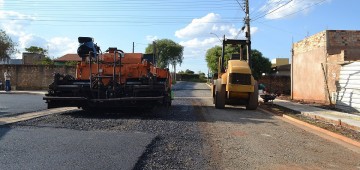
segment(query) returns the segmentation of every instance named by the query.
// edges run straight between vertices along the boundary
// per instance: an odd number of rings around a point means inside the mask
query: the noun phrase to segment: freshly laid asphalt
[[[10,92],[12,93],[0,93],[0,117],[14,115],[22,113],[38,111],[47,109],[47,106],[45,102],[42,98],[43,98],[43,95],[39,94],[23,93],[16,93]]]
[[[152,141],[156,135],[140,132],[122,132],[100,131],[81,131],[68,129],[54,128],[25,128],[27,127],[19,128],[2,127],[0,130],[0,151],[2,151],[0,155],[0,169],[14,170],[23,169],[45,170],[52,169],[132,169],[136,164],[138,160],[142,155],[146,148]]]

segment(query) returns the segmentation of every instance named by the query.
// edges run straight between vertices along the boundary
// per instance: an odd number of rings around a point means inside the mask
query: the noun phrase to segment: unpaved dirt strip
[[[0,120],[0,125],[3,125],[17,122],[31,119],[39,117],[46,116],[52,114],[59,113],[63,112],[70,111],[78,110],[78,108],[74,107],[64,107],[66,108],[61,108],[49,109],[41,111],[28,113],[18,115],[9,117],[1,117]]]
[[[228,106],[224,109],[215,109],[210,99],[191,99],[195,108],[203,118],[202,121],[202,133],[206,136],[212,152],[210,160],[210,164],[218,167],[218,169],[356,169],[360,168],[360,154],[335,143],[329,141],[319,137],[288,123],[278,119],[273,115],[256,111],[249,111],[242,107],[238,107]]]
[[[323,138],[331,141],[341,145],[355,152],[360,153],[360,143],[344,136],[334,133],[316,126],[307,123],[296,119],[286,115],[281,116],[283,117],[274,116],[274,118],[277,118],[283,121],[287,122],[296,126],[309,132],[317,135]],[[274,114],[270,112],[263,109],[258,109],[261,111],[270,114]]]

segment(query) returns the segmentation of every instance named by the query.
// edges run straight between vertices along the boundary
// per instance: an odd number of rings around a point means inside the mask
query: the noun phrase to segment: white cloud
[[[222,39],[223,34],[227,37],[233,38],[237,36],[241,30],[235,26],[236,25],[230,23],[224,24],[226,22],[222,23],[221,15],[213,13],[210,13],[205,16],[197,19],[193,19],[191,23],[185,27],[175,32],[175,36],[182,39],[189,39],[202,38],[205,40],[209,38],[207,37],[212,37],[216,35],[220,37],[217,37]],[[250,32],[254,33],[257,29],[256,27],[252,27],[253,30]],[[212,33],[213,35],[209,34]]]
[[[232,38],[244,39],[244,32],[241,31],[241,28],[237,28],[234,24],[222,24],[221,15],[213,13],[210,13],[205,16],[198,19],[193,19],[191,23],[183,28],[176,31],[175,34],[176,37],[183,39],[180,43],[184,47],[184,58],[204,58],[205,54],[208,49],[213,47],[217,45],[221,45],[224,34],[228,38],[234,39]],[[258,29],[257,27],[251,27],[251,33],[254,34]]]
[[[65,54],[72,53],[76,53],[78,46],[78,42],[71,39],[67,37],[52,37],[47,43],[47,45],[49,49],[49,53],[51,57],[60,57]],[[54,55],[51,55],[52,54]]]
[[[210,13],[205,16],[201,18],[199,18],[193,19],[191,23],[184,28],[176,31],[175,34],[176,37],[181,38],[186,38],[199,36],[205,32],[208,34],[209,32],[213,31],[211,28],[213,27],[214,30],[217,30],[218,29],[215,23],[221,19],[219,14],[211,13]]]
[[[20,52],[24,52],[27,47],[33,46],[37,46],[49,50],[49,56],[54,57],[59,57],[65,54],[70,53],[76,53],[76,49],[78,45],[76,40],[74,41],[67,37],[59,37],[45,38],[27,31],[30,26],[31,28],[32,22],[37,19],[32,16],[23,14],[13,11],[1,11],[1,7],[3,6],[4,2],[3,0],[0,0],[0,19],[2,19],[0,29],[3,29],[6,33],[6,34],[10,36],[12,40],[18,44],[17,48]],[[14,58],[22,58],[22,54],[18,53]]]
[[[295,0],[289,1],[291,0],[286,1],[282,0],[268,0],[266,4],[260,8],[260,12],[261,11],[269,14],[264,17],[267,19],[277,19],[286,17],[293,14],[297,12],[301,12],[305,14],[312,8],[309,8],[317,4],[321,4],[323,0]],[[329,2],[332,0],[327,0],[324,2]]]
[[[195,71],[200,71],[207,72],[207,65],[205,61],[205,55],[207,50],[217,45],[221,47],[223,35],[231,39],[235,38],[240,39],[245,39],[244,34],[241,30],[241,26],[239,29],[233,24],[227,22],[223,22],[220,15],[214,13],[210,13],[205,16],[195,19],[185,27],[180,29],[175,32],[175,36],[182,40],[178,43],[184,47],[184,63],[177,70],[193,69]],[[258,31],[258,27],[251,27],[251,33],[253,34]]]
[[[182,41],[181,40],[180,45],[191,48],[206,47],[221,43],[217,38],[207,38],[203,40],[199,40],[198,38],[196,38],[186,41]]]
[[[147,37],[146,35],[146,40],[149,42],[151,42],[158,39],[158,37],[157,36],[149,35]]]

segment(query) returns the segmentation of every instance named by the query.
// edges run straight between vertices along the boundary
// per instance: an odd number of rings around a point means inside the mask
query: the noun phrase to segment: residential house
[[[55,65],[57,65],[61,66],[66,64],[67,62],[76,61],[78,62],[82,60],[81,59],[78,55],[79,54],[67,54],[63,56],[54,60]]]
[[[267,75],[263,75],[263,76],[259,78],[258,82],[266,86],[267,91],[270,93],[275,93],[279,94],[290,95],[291,83],[290,74],[291,68],[290,70],[291,66],[289,63],[289,59],[287,58],[276,58],[271,61],[272,65],[272,71],[271,73]]]
[[[337,106],[342,107],[347,107],[351,108],[355,107],[359,107],[360,91],[360,86],[358,77],[360,77],[360,68],[355,65],[359,65],[360,55],[360,31],[352,30],[325,30],[293,44],[292,53],[292,98],[296,100],[301,100],[309,102],[313,102],[331,104],[337,103]],[[340,106],[342,102],[343,106]]]
[[[19,65],[23,64],[23,60],[21,59],[3,59],[5,60],[0,60],[0,64],[7,65]]]
[[[41,60],[45,58],[45,55],[43,54],[33,53],[27,52],[23,52],[22,55],[22,60],[24,65],[34,65],[38,64]]]

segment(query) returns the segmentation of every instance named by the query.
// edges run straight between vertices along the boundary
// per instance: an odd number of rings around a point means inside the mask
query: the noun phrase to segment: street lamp
[[[222,42],[222,41],[217,34],[216,34],[212,32],[209,33],[212,34],[216,36],[220,42],[221,44]]]

